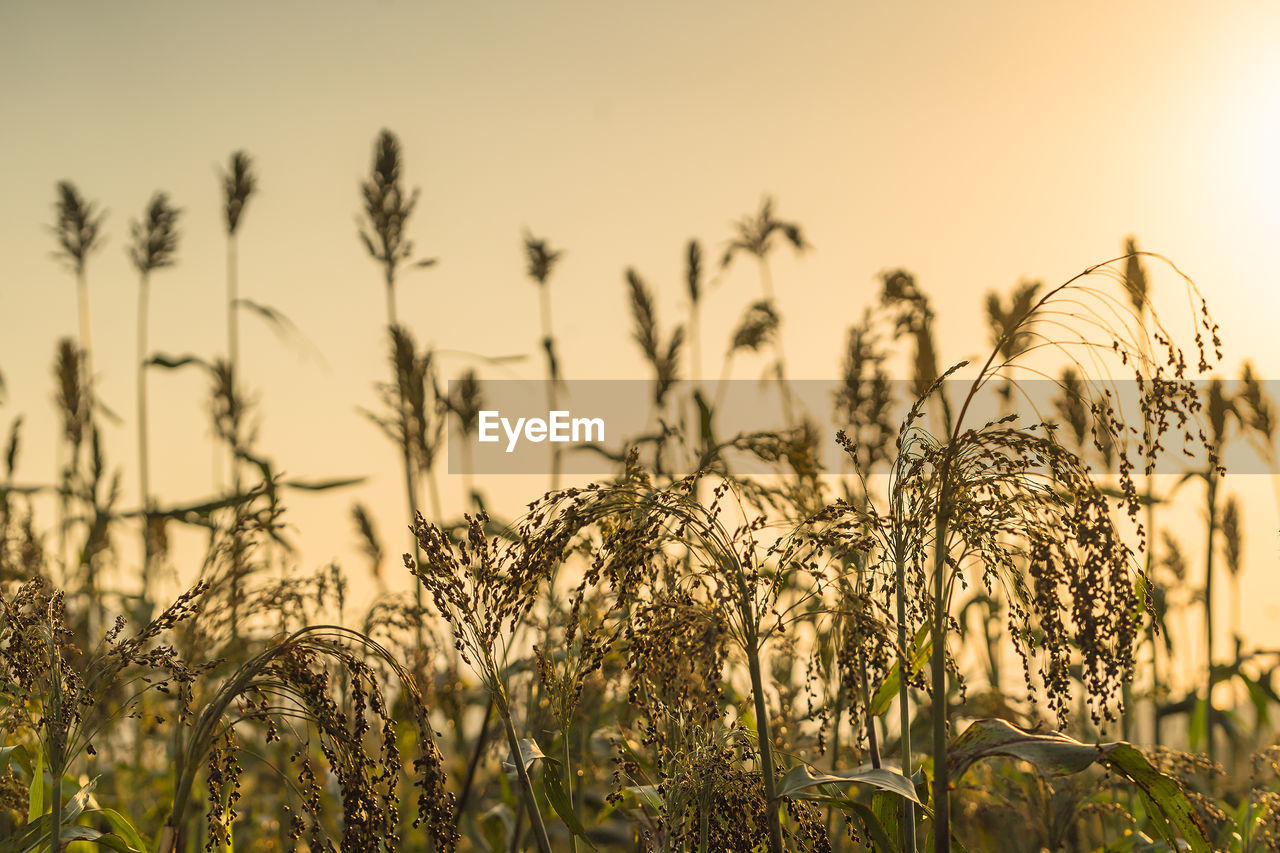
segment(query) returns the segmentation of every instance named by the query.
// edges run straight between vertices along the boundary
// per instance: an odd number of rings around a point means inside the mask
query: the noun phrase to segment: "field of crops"
[[[78,294],[79,337],[57,341],[53,388],[60,421],[56,478],[23,463],[23,411],[33,400],[4,398],[8,433],[0,495],[0,851],[52,849],[442,851],[1146,850],[1249,851],[1280,849],[1280,750],[1273,746],[1277,652],[1245,642],[1238,625],[1243,543],[1240,501],[1225,488],[1219,460],[1229,443],[1250,443],[1274,471],[1276,411],[1254,371],[1206,382],[1222,358],[1218,329],[1196,283],[1128,238],[1122,253],[1059,283],[1027,282],[986,296],[981,359],[955,364],[938,348],[929,287],[904,269],[885,270],[875,304],[855,308],[831,409],[814,412],[794,403],[772,265],[779,256],[817,251],[769,197],[714,241],[681,246],[686,317],[660,320],[655,291],[634,268],[620,267],[636,345],[650,369],[651,432],[597,446],[614,473],[590,485],[563,473],[567,448],[552,451],[547,485],[509,518],[487,504],[482,478],[462,468],[470,507],[456,516],[441,509],[447,434],[474,443],[486,389],[474,371],[450,377],[396,314],[401,278],[435,263],[413,249],[416,190],[404,181],[401,142],[383,130],[360,188],[357,235],[385,297],[389,375],[375,378],[369,432],[397,451],[410,554],[357,502],[350,517],[369,565],[300,572],[283,521],[299,489],[342,497],[351,480],[284,478],[259,442],[239,344],[239,316],[262,308],[238,294],[237,238],[254,223],[255,160],[237,151],[220,171],[226,245],[226,349],[210,358],[159,355],[148,345],[148,288],[182,260],[184,214],[159,192],[127,228],[69,181],[56,186],[51,246]],[[172,369],[203,376],[226,489],[212,500],[176,504],[151,486],[148,380]],[[91,310],[95,264],[108,232],[125,247],[138,283],[135,412],[97,393]],[[702,371],[703,352],[722,352],[724,378],[736,356],[762,359],[777,405],[775,429],[740,431],[716,418],[720,383]],[[524,235],[528,285],[538,293],[547,410],[560,406],[564,371],[551,311],[562,250],[546,238]],[[1208,647],[1186,693],[1172,694],[1176,626],[1214,621],[1214,596],[1231,595],[1235,649]],[[746,267],[759,281],[727,343],[699,339],[706,287],[726,270]],[[108,420],[137,434],[138,470],[122,471],[102,436]],[[176,531],[201,531],[200,565],[175,566],[169,538]],[[1178,534],[1189,504],[1203,523],[1204,553],[1186,554]],[[1157,316],[1155,284],[1176,288],[1187,317]],[[175,600],[156,596],[157,578],[174,569],[191,587]],[[1048,410],[1024,406],[1027,380],[1054,383]],[[1191,486],[1162,494],[1155,466],[1174,464]],[[994,392],[1004,411],[989,421],[972,413],[979,395]],[[1186,465],[1161,457],[1173,441],[1198,447]],[[382,589],[367,607],[348,602],[351,587]],[[122,479],[136,477],[140,506],[124,501]],[[842,462],[823,462],[834,442]]]

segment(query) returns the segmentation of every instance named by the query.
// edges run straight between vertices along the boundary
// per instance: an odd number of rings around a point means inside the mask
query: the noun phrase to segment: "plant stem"
[[[573,798],[574,793],[572,767],[570,755],[569,738],[570,731],[567,725],[562,732],[563,750],[565,769],[566,795],[575,812],[580,819],[581,815],[577,813]],[[577,849],[576,842],[576,837],[573,832],[569,832],[570,853],[576,853]],[[552,772],[548,769],[544,768],[544,772]]]
[[[504,725],[520,784],[523,790],[526,806],[538,845],[540,853],[553,853],[528,772],[511,717],[510,708],[503,688],[499,683],[494,695]]]
[[[77,270],[77,287],[80,333],[80,343],[84,384],[86,414],[91,410],[93,378],[91,355],[91,342],[90,313],[86,274],[83,268]]]
[[[757,721],[757,734],[767,809],[770,853],[783,853],[777,797],[771,733],[760,665],[757,632],[753,629],[748,632],[747,652]]]
[[[1214,717],[1213,690],[1215,681],[1214,666],[1214,575],[1215,535],[1217,528],[1216,506],[1217,502],[1218,478],[1215,463],[1212,458],[1206,475],[1207,483],[1206,497],[1208,518],[1208,526],[1206,538],[1206,571],[1204,593],[1205,615],[1206,684],[1205,699],[1206,752],[1210,763],[1215,761]]]
[[[1147,583],[1154,597],[1154,593],[1157,537],[1155,523],[1154,476],[1147,474],[1145,496],[1146,500],[1145,527],[1147,537],[1145,567]],[[1154,618],[1150,633],[1152,649],[1152,694],[1151,703],[1152,741],[1157,747],[1162,745],[1161,721],[1159,711],[1159,685],[1157,664],[1158,650],[1158,640]]]
[[[408,404],[403,383],[397,382],[399,390],[399,405],[402,460],[404,472],[410,521],[410,526],[417,522],[418,508],[416,472],[410,446]],[[395,299],[395,277],[394,266],[388,261],[384,270],[388,331],[397,326],[397,315]],[[424,630],[420,619],[415,628],[415,637],[418,649],[422,649],[425,643]],[[423,592],[420,584],[414,584],[415,607],[421,612],[423,604]],[[416,565],[421,563],[421,552],[416,536],[411,536],[413,557]],[[413,358],[418,358],[415,351]],[[435,521],[440,522],[438,516]]]
[[[227,313],[228,359],[232,393],[239,381],[239,334],[238,313],[238,245],[234,233],[228,235],[226,264],[227,270]],[[233,418],[231,425],[234,432],[230,440],[230,457],[231,475],[234,492],[238,497],[241,487],[239,476],[239,455],[238,418]]]
[[[946,613],[947,609],[945,580],[947,523],[945,501],[946,471],[944,466],[935,527],[934,547],[933,636],[931,658],[933,702],[934,802],[934,823],[935,853],[950,853],[949,806],[949,779],[947,749],[947,705],[945,659]],[[944,457],[943,464],[948,466],[950,459]]]
[[[56,853],[61,852],[61,834],[63,819],[62,792],[62,778],[66,764],[64,721],[62,671],[57,635],[51,633],[50,638],[52,688],[51,693],[51,714],[46,717],[45,723],[48,734],[49,767],[51,786],[50,850]],[[42,785],[42,780],[36,780],[37,785]]]
[[[554,356],[554,339],[552,335],[551,308],[549,286],[546,281],[540,281],[538,286],[540,297],[540,311],[542,331],[542,342],[546,357],[547,373],[547,387],[546,392],[548,411],[554,411],[557,407],[557,383],[559,379]],[[558,445],[553,445],[551,452],[552,456],[552,467],[550,485],[552,491],[558,490],[561,476],[562,462],[562,451]]]
[[[146,606],[149,594],[152,553],[150,522],[151,505],[149,484],[146,363],[148,348],[149,273],[143,272],[140,278],[139,297],[137,313],[137,425],[138,441],[143,557],[141,592],[145,612],[150,613],[150,608]]]
[[[227,276],[227,311],[228,357],[230,365],[234,375],[238,367],[239,361],[238,296],[238,264],[237,241],[234,234],[229,234],[227,241],[227,256],[226,260]]]
[[[895,582],[897,617],[897,639],[900,650],[899,665],[899,695],[900,745],[902,772],[907,778],[911,778],[912,768],[911,726],[909,700],[908,647],[906,623],[906,577],[904,545],[895,536]],[[902,826],[904,837],[904,848],[911,853],[915,853],[916,848],[914,804],[904,797]]]
[[[860,673],[860,688],[866,716],[865,725],[871,761],[873,768],[881,769],[881,757],[877,733],[875,729],[875,716],[872,712],[870,706],[871,694],[866,669],[865,662],[859,667]]]

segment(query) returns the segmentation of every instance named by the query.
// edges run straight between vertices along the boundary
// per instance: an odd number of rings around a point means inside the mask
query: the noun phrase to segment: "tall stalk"
[[[365,218],[360,225],[358,234],[369,255],[382,266],[388,328],[394,330],[398,325],[395,291],[398,269],[411,261],[413,245],[405,236],[405,227],[418,199],[419,190],[406,191],[402,183],[402,160],[399,139],[390,131],[383,128],[375,144],[370,176],[361,186]],[[402,431],[401,451],[409,518],[412,522],[418,515],[417,475],[407,429]],[[403,384],[400,389],[400,421],[403,426],[408,422],[407,401]],[[417,538],[412,539],[412,550],[415,561],[421,560]],[[415,585],[415,604],[422,607],[422,588]],[[431,266],[434,259],[415,261],[414,266]]]
[[[152,196],[141,221],[135,220],[131,226],[132,244],[127,253],[139,275],[139,293],[137,315],[137,403],[140,498],[142,525],[143,562],[141,579],[144,602],[148,600],[154,553],[154,546],[151,528],[152,508],[149,474],[149,445],[148,441],[146,364],[148,357],[148,316],[151,273],[159,269],[172,266],[175,261],[178,240],[177,221],[181,211],[171,206],[165,193],[157,192]]]
[[[909,681],[911,675],[907,658],[909,651],[906,621],[906,560],[905,545],[899,536],[895,536],[894,551],[897,643],[899,647],[899,694],[898,699],[902,774],[908,778],[912,777],[912,742],[909,697]],[[903,817],[902,826],[904,850],[916,853],[916,835],[914,802],[903,797]]]
[[[64,181],[57,184],[56,220],[51,229],[59,242],[55,257],[64,262],[75,276],[79,327],[79,343],[78,374],[74,381],[80,386],[75,395],[76,411],[66,411],[67,420],[75,424],[77,433],[89,423],[94,405],[90,308],[86,267],[89,256],[103,245],[102,224],[107,214],[95,204],[85,199],[71,182]],[[95,564],[90,560],[85,567],[87,589],[92,602],[89,612],[89,636],[95,636],[102,621],[101,604],[96,592]],[[65,572],[68,568],[65,548],[69,496],[67,484],[58,490],[58,542],[59,558]],[[74,473],[79,467],[79,441],[70,448],[72,457],[67,463],[67,470]],[[65,481],[60,465],[59,478]]]
[[[64,181],[57,185],[58,199],[55,205],[57,220],[52,229],[58,240],[59,246],[55,256],[64,261],[75,275],[76,281],[80,344],[86,394],[86,407],[91,406],[92,389],[90,308],[86,269],[89,255],[105,242],[100,229],[107,213],[94,203],[83,198],[72,183]]]
[[[558,409],[558,389],[562,380],[552,329],[549,279],[555,265],[563,255],[563,250],[552,250],[545,239],[535,239],[531,233],[525,233],[524,244],[528,264],[527,273],[537,286],[539,291],[542,344],[546,359],[546,398],[549,412]],[[550,486],[552,491],[558,490],[562,471],[562,450],[558,444],[553,444],[551,449],[552,463]]]
[[[240,382],[239,291],[238,246],[238,231],[243,213],[250,198],[257,191],[257,179],[250,156],[245,151],[236,151],[230,156],[228,168],[220,175],[223,191],[226,235],[227,331],[227,356],[233,382]],[[237,448],[233,445],[231,460],[233,485],[238,495],[239,491]]]
[[[53,721],[52,725],[46,723],[51,787],[50,851],[61,851],[63,815],[62,792],[62,781],[66,765],[66,730],[64,723],[66,718],[65,699],[63,692],[63,670],[61,656],[62,649],[56,633],[50,630],[51,692],[48,719]],[[50,612],[50,628],[56,622],[54,615]],[[37,780],[37,784],[42,784],[44,780]]]
[[[1214,733],[1214,717],[1213,690],[1215,683],[1214,661],[1215,601],[1214,569],[1216,550],[1216,536],[1219,526],[1218,514],[1219,456],[1226,437],[1227,419],[1232,404],[1227,400],[1223,381],[1216,378],[1209,383],[1207,407],[1212,451],[1203,475],[1206,485],[1206,504],[1205,577],[1203,594],[1205,618],[1205,646],[1206,664],[1205,715],[1206,753],[1210,763],[1217,759]]]
[[[690,347],[690,377],[695,386],[700,387],[703,378],[702,365],[701,339],[702,253],[701,247],[697,240],[689,240],[686,251],[686,285],[690,300],[688,327]]]
[[[1076,283],[1124,257],[1091,267],[1047,292],[1010,325],[973,380],[954,420],[948,416],[948,433],[932,464],[936,479],[933,529],[932,628],[931,676],[933,697],[934,829],[936,853],[950,852],[949,800],[950,778],[947,753],[946,632],[948,620],[952,512],[958,502],[973,500],[965,491],[984,469],[971,467],[987,453],[1013,450],[1027,440],[1040,450],[1033,454],[1018,452],[1022,458],[1050,464],[1056,487],[1064,487],[1061,477],[1072,476],[1078,483],[1072,502],[1093,501],[1100,519],[1068,515],[1058,525],[1032,515],[1031,545],[1052,563],[1062,559],[1055,549],[1079,549],[1078,571],[1095,571],[1099,561],[1111,560],[1112,570],[1127,569],[1127,561],[1116,553],[1121,545],[1102,498],[1079,457],[1055,443],[1031,438],[1025,429],[966,430],[966,416],[977,392],[1011,366],[1008,362],[996,363],[1006,339],[1023,333],[1031,316],[1044,316],[1048,305],[1067,289],[1071,317],[1085,311],[1112,340],[1102,345],[1083,338],[1068,341],[1092,352],[1096,346],[1115,350],[1141,386],[1153,381],[1174,384],[1194,398],[1186,404],[1171,396],[1151,397],[1152,407],[1143,406],[1144,435],[1158,439],[1172,418],[1184,417],[1195,408],[1194,392],[1186,385],[1186,359],[1161,328],[1159,341],[1164,350],[1159,359],[1106,321],[1101,311],[1114,311],[1114,299]],[[1106,693],[1133,677],[1132,624],[1122,621],[1115,624],[1076,624],[1077,635],[1120,633],[1126,638],[1117,649],[1095,644],[1083,648],[1085,671],[1112,673],[1085,684],[1085,688]],[[1217,330],[1201,300],[1196,339],[1200,370],[1208,369],[1210,355],[1220,357]],[[1150,601],[1134,600],[1133,585],[1128,577],[1111,580],[1117,601],[1103,610],[1149,605]],[[991,541],[982,542],[983,524],[960,516],[962,545],[991,547]],[[1049,509],[1031,479],[1021,484],[1018,473],[1001,486],[1016,494],[1023,491]],[[1066,343],[1034,331],[1033,349],[1042,344],[1053,347],[1079,364]],[[1126,505],[1131,515],[1137,515],[1139,503],[1131,474],[1122,473],[1122,486],[1129,499]],[[1143,441],[1141,460],[1149,470],[1153,466],[1159,442]],[[987,488],[993,488],[1007,475],[999,468]],[[1099,300],[1100,308],[1087,308],[1081,297]],[[1115,410],[1105,412],[1112,427],[1119,423]],[[1191,282],[1183,276],[1192,297],[1200,296]],[[1115,613],[1101,618],[1132,619],[1125,613]],[[1058,668],[1064,667],[1067,658],[1059,651]],[[1064,643],[1070,638],[1056,637],[1049,641]],[[999,442],[990,449],[984,445],[991,440]],[[918,416],[920,402],[912,412]]]
[[[777,784],[773,753],[772,736],[764,690],[759,653],[759,640],[757,632],[749,632],[747,639],[747,652],[757,726],[757,736],[767,813],[770,853],[783,853],[781,826],[779,815],[780,805],[777,800]],[[743,614],[745,619],[750,617],[750,608],[745,608]]]
[[[150,496],[148,440],[146,361],[149,350],[148,338],[150,273],[146,270],[140,270],[136,323],[136,400],[138,455],[143,551],[144,557],[142,578],[144,591],[149,585],[153,546],[150,528],[151,501]]]
[[[1148,276],[1135,238],[1131,236],[1126,239],[1124,246],[1126,257],[1123,281],[1140,333],[1140,343],[1145,354],[1150,355],[1147,315],[1149,284]],[[1145,526],[1148,536],[1145,557],[1145,570],[1150,582],[1154,583],[1157,556],[1156,551],[1155,484],[1153,472],[1147,472],[1144,480]],[[1153,742],[1159,746],[1162,739],[1157,693],[1156,633],[1152,630],[1152,710]],[[1122,719],[1122,740],[1130,740],[1127,712]],[[1148,443],[1152,439],[1150,425],[1144,424],[1143,442]],[[1131,688],[1126,684],[1124,698],[1127,711],[1129,705]]]
[[[721,269],[727,268],[737,254],[746,253],[756,259],[764,303],[777,312],[774,283],[767,259],[775,246],[775,238],[780,235],[791,244],[797,255],[812,247],[805,239],[801,228],[797,223],[777,219],[773,214],[773,199],[767,196],[762,201],[760,209],[754,216],[744,216],[734,224],[736,235],[729,243],[722,258]],[[772,339],[775,356],[779,392],[783,410],[785,427],[790,428],[794,426],[791,395],[786,376],[785,356],[780,332],[776,332]]]
[[[237,394],[240,382],[238,239],[238,231],[245,207],[258,186],[251,159],[245,151],[235,151],[230,158],[228,168],[221,175],[223,192],[226,233],[227,324],[228,402]],[[239,500],[243,490],[240,473],[240,456],[242,452],[239,417],[230,417],[229,421],[228,448],[232,493],[236,497],[235,510],[236,520],[232,527],[233,544],[232,548],[233,564],[231,575],[231,630],[233,639],[239,636],[238,609],[242,571],[241,563],[244,550],[240,520],[243,510]]]

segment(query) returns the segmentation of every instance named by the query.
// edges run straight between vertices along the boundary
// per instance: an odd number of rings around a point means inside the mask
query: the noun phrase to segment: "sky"
[[[0,362],[8,391],[0,423],[25,415],[21,481],[49,480],[55,465],[51,364],[57,339],[78,332],[73,278],[51,258],[54,184],[67,178],[108,209],[108,244],[89,264],[95,363],[101,397],[124,418],[106,431],[111,459],[124,470],[125,503],[136,502],[133,367],[137,280],[124,255],[129,223],[158,188],[183,209],[178,264],[153,278],[150,331],[153,351],[211,357],[225,350],[224,245],[217,168],[238,148],[254,156],[261,184],[240,226],[241,295],[286,314],[298,332],[286,341],[249,315],[242,322],[242,373],[261,402],[260,448],[291,476],[370,478],[342,495],[295,496],[290,507],[303,570],[337,559],[356,574],[362,567],[347,512],[356,498],[372,506],[385,539],[404,528],[398,455],[359,411],[377,404],[372,384],[387,374],[381,277],[355,237],[359,190],[379,129],[392,128],[404,143],[407,181],[423,193],[408,230],[418,254],[439,264],[404,276],[398,294],[401,318],[455,376],[482,356],[527,355],[525,362],[479,370],[491,379],[541,376],[537,291],[524,274],[522,236],[526,229],[566,251],[552,281],[553,312],[565,375],[585,380],[647,376],[631,336],[623,269],[633,265],[658,293],[658,315],[667,328],[686,317],[682,248],[695,237],[716,257],[736,220],[772,194],[780,217],[801,223],[814,249],[798,258],[781,251],[773,262],[792,376],[835,377],[848,327],[876,297],[881,270],[908,268],[936,301],[944,361],[976,356],[986,347],[982,295],[1029,277],[1055,283],[1119,253],[1126,235],[1173,260],[1205,293],[1226,342],[1225,375],[1249,357],[1265,378],[1280,378],[1280,239],[1280,6],[1270,2],[885,3],[869,2],[433,3],[429,2],[9,3],[0,3]],[[172,503],[211,494],[217,478],[203,376],[184,370],[151,376],[152,489]],[[1244,624],[1256,637],[1276,620],[1276,509],[1266,477],[1233,480],[1247,500],[1250,577]],[[715,365],[742,308],[760,294],[753,270],[742,264],[720,277],[704,304],[704,363]],[[515,509],[545,487],[542,478],[493,477],[480,485]],[[1183,292],[1172,286],[1155,299],[1171,316],[1186,310]],[[446,506],[461,507],[461,478],[443,478]],[[760,366],[745,360],[735,375],[751,378]]]

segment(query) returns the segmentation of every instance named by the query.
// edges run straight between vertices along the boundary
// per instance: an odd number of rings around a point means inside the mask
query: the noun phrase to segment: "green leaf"
[[[83,786],[70,798],[65,806],[62,819],[65,825],[71,825],[89,805],[92,792],[96,786],[99,777],[95,777]]]
[[[560,770],[558,762],[547,758],[544,762],[543,779],[544,790],[554,810],[573,834],[581,838],[590,848],[595,849],[588,837],[584,826],[573,808],[572,803],[560,781]]]
[[[573,834],[580,836],[590,847],[595,848],[587,838],[586,831],[574,810],[559,777],[559,762],[545,755],[535,740],[530,737],[519,740],[518,746],[526,772],[537,761],[542,761],[544,765],[543,776],[543,788],[553,809]],[[516,766],[513,759],[503,763],[508,772],[514,772]]]
[[[791,769],[780,782],[777,789],[777,798],[792,797],[804,798],[805,789],[828,784],[847,785],[852,783],[867,784],[880,790],[890,792],[915,802],[919,802],[910,779],[897,771],[885,768],[860,767],[853,770],[828,773],[823,772],[815,773],[805,766],[801,765]]]
[[[1044,775],[1053,776],[1069,775],[1082,771],[1104,756],[1099,747],[1087,745],[1059,733],[1033,733],[1024,731],[1003,720],[987,719],[974,722],[955,741],[949,753],[952,780],[958,780],[975,761],[998,755],[1024,760],[1032,764]]]
[[[862,803],[843,799],[831,798],[832,804],[849,811],[853,812],[861,821],[864,827],[874,842],[877,853],[900,853],[901,849],[881,822],[874,809]]]
[[[37,749],[29,793],[29,799],[28,822],[36,821],[44,812],[44,758],[42,749]]]
[[[1005,756],[1027,761],[1045,775],[1066,775],[1082,771],[1096,762],[1127,778],[1138,787],[1141,800],[1146,807],[1152,824],[1166,842],[1177,849],[1180,838],[1193,853],[1211,853],[1210,842],[1188,799],[1176,781],[1156,770],[1135,746],[1122,742],[1088,745],[1056,732],[1038,733],[1024,731],[1003,720],[988,719],[975,721],[956,741],[949,757],[952,764],[952,779],[957,780],[975,761],[994,756]]]
[[[885,681],[874,694],[870,704],[870,711],[875,716],[879,716],[887,712],[900,690],[900,671],[898,666],[893,666]],[[921,670],[929,659],[932,649],[931,625],[925,624],[917,633],[912,644],[908,664],[913,675]]]
[[[1189,748],[1194,752],[1203,748],[1207,726],[1207,704],[1200,698],[1194,703],[1191,716],[1189,721],[1187,734]]]
[[[8,770],[12,758],[16,755],[20,763],[27,754],[25,747],[21,744],[13,745],[0,748],[0,775],[5,774]]]
[[[877,791],[872,795],[871,808],[876,818],[890,838],[899,838],[900,819],[903,811],[903,803],[901,798],[884,791]]]
[[[99,809],[96,813],[105,819],[112,828],[114,832],[120,836],[131,850],[137,851],[137,853],[146,853],[149,847],[145,840],[129,820],[123,815],[112,809]]]
[[[1176,849],[1179,838],[1185,840],[1194,853],[1212,853],[1205,831],[1186,796],[1176,781],[1156,770],[1139,750],[1126,742],[1110,745],[1105,761],[1112,769],[1127,777],[1137,785],[1144,800],[1158,828],[1165,830],[1160,833]]]

